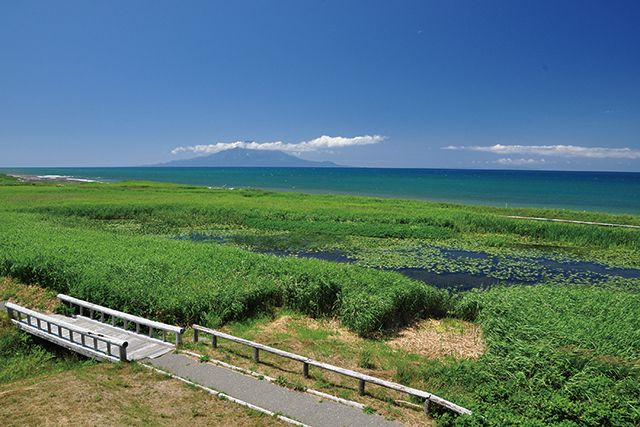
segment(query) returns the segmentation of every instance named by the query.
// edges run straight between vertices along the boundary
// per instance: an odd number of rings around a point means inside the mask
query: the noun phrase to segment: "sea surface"
[[[126,167],[122,168],[40,168],[0,169],[0,173],[45,176],[58,176],[111,183],[126,180],[143,180],[223,188],[252,188],[279,191],[408,199],[487,206],[549,208],[640,215],[640,173],[614,172],[511,171],[507,170],[411,169],[345,168],[192,168]]]

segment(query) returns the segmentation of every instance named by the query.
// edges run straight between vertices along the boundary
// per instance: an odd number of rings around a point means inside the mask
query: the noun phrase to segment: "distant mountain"
[[[304,160],[285,153],[281,151],[259,150],[255,150],[239,148],[235,148],[215,153],[207,156],[181,160],[177,160],[165,163],[157,164],[151,166],[160,167],[317,167],[341,167],[330,161],[319,162]]]

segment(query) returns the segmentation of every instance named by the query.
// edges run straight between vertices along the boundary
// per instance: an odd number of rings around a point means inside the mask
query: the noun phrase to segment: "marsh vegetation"
[[[640,267],[640,230],[512,219],[506,215],[548,217],[640,226],[640,217],[583,212],[477,207],[401,200],[277,193],[255,190],[216,190],[200,187],[127,181],[115,184],[19,185],[7,179],[0,190],[4,202],[0,210],[0,275],[135,314],[182,325],[196,323],[215,328],[236,328],[246,324],[246,335],[260,341],[259,321],[268,323],[286,315],[335,322],[359,340],[344,351],[344,358],[363,369],[374,369],[403,383],[432,392],[487,418],[456,417],[444,411],[434,413],[440,425],[482,425],[487,421],[500,425],[622,426],[640,423],[640,301],[638,271]],[[394,347],[391,342],[412,327],[419,332],[425,320],[460,326],[463,331],[479,328],[483,349],[475,356],[455,352],[428,357],[413,348]],[[443,286],[432,279],[414,280],[397,272],[407,268],[437,276],[459,275],[459,282]],[[323,345],[307,349],[322,358],[340,354],[330,335],[313,339]],[[477,289],[468,289],[465,274],[487,280]],[[312,253],[333,255],[344,263],[308,258]],[[181,236],[210,236],[208,240],[225,244],[205,244]],[[372,408],[396,404],[380,395]],[[322,378],[328,390],[340,386]]]

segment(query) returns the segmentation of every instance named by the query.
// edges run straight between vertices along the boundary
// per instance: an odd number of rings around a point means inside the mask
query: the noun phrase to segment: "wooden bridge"
[[[13,323],[22,330],[76,352],[99,360],[120,361],[128,361],[158,357],[173,350],[175,346],[182,343],[183,328],[165,324],[114,310],[64,295],[59,293],[58,298],[63,304],[68,305],[73,315],[69,317],[55,314],[46,315],[8,302],[5,306]],[[173,336],[173,343],[169,340]]]

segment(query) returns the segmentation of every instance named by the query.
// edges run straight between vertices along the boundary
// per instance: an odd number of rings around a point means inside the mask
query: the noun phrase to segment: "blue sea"
[[[0,169],[0,173],[46,176],[53,175],[111,183],[131,179],[225,188],[252,188],[278,191],[424,200],[428,201],[502,207],[522,207],[549,208],[640,215],[640,173],[608,172],[519,171],[499,170],[415,169],[339,168],[183,168],[128,167],[124,168],[38,168]]]

